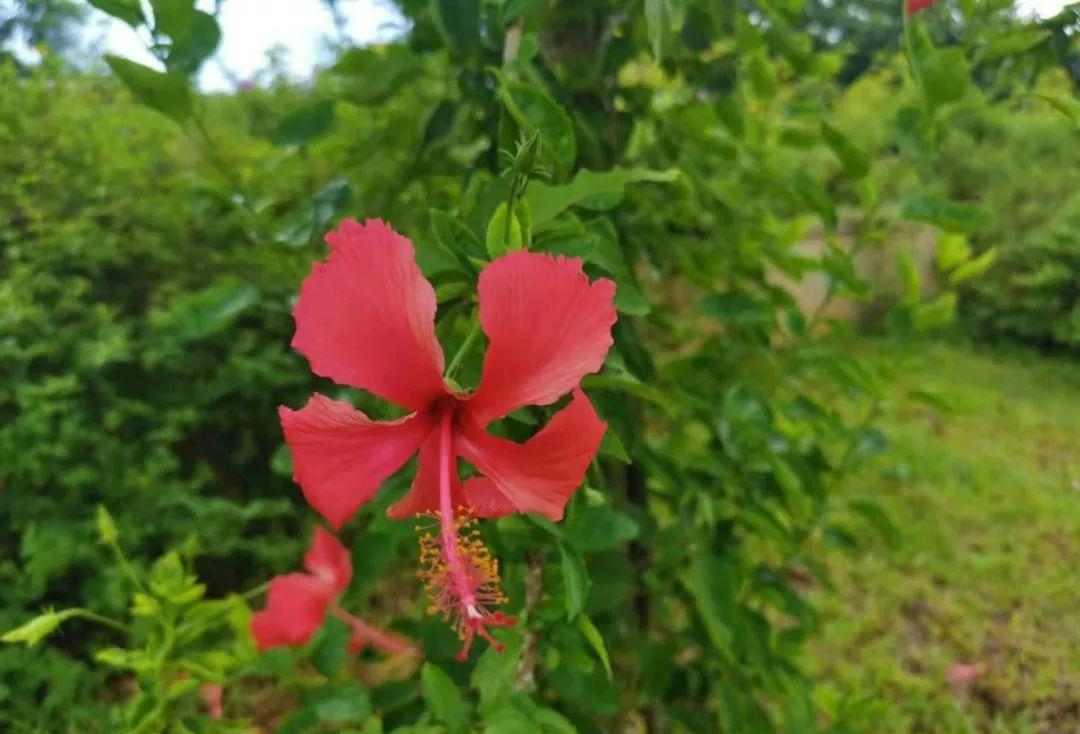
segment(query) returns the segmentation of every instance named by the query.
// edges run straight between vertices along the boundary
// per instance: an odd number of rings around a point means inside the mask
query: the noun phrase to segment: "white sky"
[[[337,37],[331,14],[326,5],[318,0],[224,0],[218,20],[223,37],[216,54],[204,63],[199,76],[199,86],[205,90],[228,90],[234,87],[227,74],[240,81],[252,79],[259,70],[267,66],[267,52],[276,47],[284,49],[286,66],[294,77],[307,78],[315,66],[328,61],[325,39]],[[403,20],[391,3],[381,0],[340,0],[339,6],[348,20],[347,33],[352,42],[359,45],[388,40],[400,34],[403,29]],[[103,50],[150,65],[157,66],[137,32],[129,26],[92,8],[93,34],[103,37]],[[213,2],[199,0],[198,7],[208,10]]]
[[[205,63],[200,75],[199,84],[204,90],[227,90],[233,87],[229,74],[238,80],[249,80],[267,66],[267,52],[276,47],[285,50],[285,63],[291,74],[298,78],[308,78],[313,68],[328,61],[325,40],[336,36],[330,12],[320,0],[224,0],[219,21],[222,31],[222,42],[215,56]],[[388,0],[340,0],[339,4],[348,21],[348,35],[353,43],[360,44],[389,40],[402,32],[404,22]],[[92,8],[93,34],[103,39],[103,50],[149,64],[154,63],[137,33],[128,26]],[[1017,0],[1023,14],[1044,17],[1056,14],[1068,0]],[[212,0],[199,0],[200,7],[206,8]]]
[[[1021,10],[1021,13],[1025,15],[1033,15],[1039,17],[1048,17],[1056,14],[1067,4],[1073,0],[1018,0],[1017,5]]]

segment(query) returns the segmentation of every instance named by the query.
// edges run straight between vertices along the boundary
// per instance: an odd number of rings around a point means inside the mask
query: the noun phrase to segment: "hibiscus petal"
[[[402,519],[426,512],[436,512],[440,509],[439,492],[439,478],[440,444],[438,431],[432,431],[421,448],[419,458],[419,467],[410,491],[400,500],[388,508],[387,515],[393,519]],[[455,455],[453,462],[454,467],[451,473],[451,488],[452,506],[456,508],[466,504],[462,492],[457,470],[457,460]]]
[[[515,513],[519,510],[489,477],[481,476],[475,476],[466,480],[464,488],[469,506],[473,509],[474,514],[480,518],[496,518]]]
[[[352,575],[352,563],[350,553],[334,535],[320,526],[316,526],[311,546],[304,557],[305,567],[316,577],[325,581],[338,595],[349,585]]]
[[[310,639],[323,623],[327,607],[333,599],[335,594],[332,588],[322,581],[307,574],[295,573],[274,577],[269,583],[266,608],[252,616],[251,631],[260,650],[283,646],[302,645]]]
[[[492,436],[475,424],[465,423],[458,437],[458,447],[462,456],[486,476],[467,480],[464,490],[466,498],[477,514],[484,517],[495,517],[515,512],[540,514],[554,521],[562,519],[566,503],[582,481],[589,464],[596,455],[606,426],[599,418],[588,399],[578,388],[568,406],[554,416],[544,428],[523,444]]]
[[[294,312],[297,328],[291,345],[307,357],[314,372],[343,384],[362,388],[409,409],[420,410],[445,393],[442,377],[444,357],[434,332],[435,292],[416,264],[412,243],[379,220],[368,220],[363,226],[350,218],[325,237],[332,250],[325,263],[316,263],[304,282]]]
[[[559,257],[522,251],[509,254],[490,263],[480,275],[478,285],[481,325],[490,342],[485,359],[480,385],[468,404],[468,410],[481,426],[521,406],[550,404],[576,387],[584,375],[599,370],[612,343],[611,328],[617,317],[612,301],[616,285],[610,280],[602,279],[590,284],[580,259]]]
[[[279,412],[286,440],[292,450],[295,480],[299,483],[309,504],[337,529],[374,496],[384,480],[401,468],[417,450],[435,426],[428,413],[417,413],[392,422],[375,422],[346,403],[315,394],[300,411],[280,407]]]

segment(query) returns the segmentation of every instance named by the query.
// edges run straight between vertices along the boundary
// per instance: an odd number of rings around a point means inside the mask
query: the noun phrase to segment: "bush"
[[[1011,338],[1049,349],[1080,350],[1080,207],[1080,195],[1073,194],[1054,214],[1012,246],[1001,248],[995,267],[972,287],[966,308],[978,333],[988,338]]]
[[[1075,230],[1078,203],[1075,193],[1080,186],[1080,130],[1072,120],[1039,99],[1031,98],[1008,108],[977,102],[959,111],[942,145],[942,168],[950,193],[957,198],[981,201],[994,222],[970,238],[976,256],[994,249],[996,262],[983,277],[968,280],[962,291],[961,312],[974,337],[991,340],[1012,339],[1048,349],[1075,349],[1080,312],[1076,310],[1079,243]],[[1067,79],[1050,76],[1039,85],[1034,94],[1053,97],[1069,94]]]
[[[0,440],[0,522],[3,526],[5,597],[0,626],[7,627],[44,606],[86,606],[107,614],[122,610],[127,600],[124,584],[97,543],[92,508],[102,502],[115,512],[128,544],[140,560],[186,544],[213,591],[237,589],[292,561],[298,525],[289,477],[272,473],[266,459],[280,443],[279,429],[269,417],[288,393],[305,390],[308,379],[287,346],[292,324],[283,296],[274,307],[272,278],[260,278],[260,293],[238,279],[261,271],[267,260],[243,238],[228,210],[193,184],[189,150],[169,121],[122,98],[114,84],[88,77],[37,75],[18,80],[11,69],[0,70],[0,211],[6,212],[0,233]],[[76,622],[62,640],[63,657],[50,650],[39,665],[40,654],[6,646],[0,650],[0,668],[10,717],[24,723],[85,715],[72,701],[87,695],[81,677],[90,631]],[[270,545],[252,538],[271,531],[282,539]],[[298,263],[287,278],[290,289],[306,264]],[[285,251],[271,260],[278,269],[289,260]]]

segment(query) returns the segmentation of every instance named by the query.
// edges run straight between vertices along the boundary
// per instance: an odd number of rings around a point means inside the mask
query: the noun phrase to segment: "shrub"
[[[1073,194],[1053,215],[1014,244],[1001,249],[996,264],[987,277],[976,282],[968,297],[968,314],[978,333],[989,338],[1011,338],[1049,349],[1077,350],[1080,346],[1080,206],[1080,195]]]

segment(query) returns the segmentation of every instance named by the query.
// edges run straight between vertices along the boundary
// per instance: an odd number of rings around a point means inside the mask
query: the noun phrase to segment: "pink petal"
[[[223,718],[223,697],[224,689],[221,684],[211,683],[205,683],[200,688],[200,694],[208,716],[213,719],[219,720]]]
[[[491,435],[474,424],[465,423],[457,441],[461,456],[471,463],[485,476],[468,480],[465,485],[466,498],[478,515],[485,517],[501,516],[513,512],[541,514],[554,521],[562,519],[566,502],[581,483],[589,464],[595,456],[606,427],[597,415],[587,397],[579,389],[574,391],[570,404],[554,416],[544,428],[522,445]]]
[[[497,518],[518,512],[517,508],[506,495],[501,492],[494,481],[485,476],[474,476],[465,481],[465,490],[467,494],[467,501],[476,516],[480,518]]]
[[[402,519],[426,512],[436,512],[440,509],[439,494],[439,431],[432,431],[421,448],[419,459],[419,467],[410,491],[400,500],[388,508],[387,515],[393,519]],[[452,503],[455,508],[465,505],[457,470],[457,458],[453,457],[454,468],[451,472],[451,491]]]
[[[295,480],[299,483],[309,504],[337,529],[374,496],[383,481],[402,467],[435,427],[428,413],[414,414],[392,422],[375,422],[346,403],[315,394],[300,411],[280,407],[279,412],[286,440],[292,450]]]
[[[264,650],[275,647],[300,645],[306,643],[324,622],[327,607],[334,597],[334,590],[321,580],[306,574],[295,573],[274,577],[269,584],[266,608],[252,616],[251,631],[259,649]]]
[[[598,371],[612,343],[611,328],[617,317],[612,301],[616,284],[603,278],[591,284],[582,270],[582,260],[519,251],[491,262],[480,275],[478,286],[481,325],[490,342],[485,359],[481,382],[467,409],[481,427],[521,406],[550,404],[576,387],[584,375]]]
[[[311,546],[304,557],[305,566],[313,576],[326,582],[333,591],[335,596],[345,590],[350,582],[352,574],[352,563],[350,553],[335,536],[320,526],[316,526]]]
[[[379,220],[368,220],[363,226],[350,218],[325,237],[332,249],[325,263],[316,263],[304,283],[294,312],[297,328],[292,345],[307,357],[314,372],[337,382],[362,388],[409,409],[421,410],[445,392],[442,376],[444,357],[434,333],[435,292],[416,264],[412,243]]]

